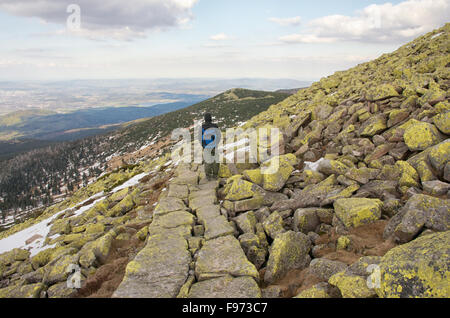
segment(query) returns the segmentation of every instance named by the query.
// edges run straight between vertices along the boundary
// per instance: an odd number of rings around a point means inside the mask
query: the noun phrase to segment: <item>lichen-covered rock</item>
[[[234,219],[239,230],[243,233],[253,233],[255,232],[255,228],[257,221],[256,217],[254,213],[255,212],[250,211],[250,212],[240,214],[239,216]]]
[[[450,139],[447,139],[447,140],[431,148],[427,154],[428,155],[428,159],[435,170],[438,171],[439,175],[443,175],[443,170],[445,166],[450,160]]]
[[[152,222],[149,227],[149,232],[152,233],[156,231],[156,229],[161,228],[168,229],[175,228],[181,226],[188,226],[193,227],[194,223],[195,225],[194,215],[186,211],[175,211],[167,214],[161,215],[157,215]]]
[[[133,208],[135,204],[133,200],[133,195],[129,194],[112,208],[106,212],[106,216],[116,217],[124,214],[128,212]]]
[[[311,260],[309,253],[311,247],[311,243],[309,239],[304,233],[289,231],[288,232],[280,234],[276,237],[270,248],[266,271],[264,277],[264,281],[269,284],[276,282],[287,274],[290,270],[307,268]]]
[[[61,282],[63,283],[58,283],[51,286],[47,289],[47,292],[48,298],[70,298],[76,291],[76,289],[67,287],[67,282]]]
[[[425,122],[421,122],[416,120],[412,120],[410,125],[407,127],[403,136],[406,144],[411,151],[424,150],[427,148],[437,144],[442,141],[439,132],[435,126],[431,124]]]
[[[376,290],[379,297],[399,298],[414,297],[431,297],[450,298],[450,289],[449,285],[450,277],[450,231],[445,232],[432,234],[418,238],[411,242],[394,248],[387,253],[380,262],[381,284]]]
[[[205,233],[204,234],[206,240],[210,240],[223,236],[225,236],[234,234],[235,230],[233,226],[228,221],[226,217],[222,215],[212,218],[208,218],[204,220]]]
[[[233,201],[237,201],[250,198],[254,196],[255,194],[255,189],[256,189],[253,183],[247,181],[240,178],[235,178],[231,183],[229,187],[230,188],[226,188],[226,195],[225,199],[228,200]]]
[[[148,235],[149,231],[149,227],[147,226],[145,226],[136,233],[136,236],[139,240],[144,241],[145,241]]]
[[[41,283],[37,283],[35,284],[19,286],[9,286],[0,290],[0,298],[39,298],[42,291],[46,290],[46,285],[45,285]]]
[[[431,229],[437,231],[446,231],[450,230],[450,200],[441,199],[422,194],[416,194],[409,199],[400,212],[390,219],[384,230],[384,237],[387,238],[394,235],[395,239],[402,243],[408,242],[412,239],[424,228]]]
[[[338,261],[335,261],[323,258],[317,258],[312,260],[309,266],[310,271],[317,276],[322,279],[326,281],[332,276],[337,273],[346,270],[347,266],[346,264]]]
[[[419,175],[418,173],[408,162],[400,160],[396,162],[395,166],[398,170],[400,172],[399,185],[401,187],[403,187],[407,189],[411,187],[419,187]]]
[[[411,112],[407,109],[394,109],[396,110],[392,110],[389,114],[389,119],[387,125],[389,127],[391,127],[407,119],[410,113]]]
[[[261,298],[261,292],[256,282],[253,278],[247,276],[239,277],[233,277],[229,275],[225,275],[225,276],[207,280],[193,284],[188,294],[188,298]]]
[[[296,296],[293,298],[336,298],[340,297],[339,291],[336,290],[336,288],[325,282],[321,282],[301,292]]]
[[[248,261],[238,241],[235,237],[229,235],[226,236],[207,241],[199,252],[196,264],[195,265],[195,274],[199,281],[229,274],[236,277],[243,276],[248,276],[252,277],[256,280],[259,280],[259,274],[254,265]]]
[[[380,133],[387,129],[386,120],[386,118],[382,115],[377,115],[379,116],[374,116],[368,119],[361,127],[360,131],[360,135],[364,137],[371,137]]]
[[[110,251],[112,243],[115,237],[112,232],[108,232],[108,233],[96,240],[88,243],[84,245],[80,251],[79,256],[80,254],[79,262],[82,267],[87,268],[91,267],[91,266],[105,263]]]
[[[186,206],[185,205],[181,199],[170,197],[166,197],[168,198],[162,198],[159,202],[154,211],[154,215],[161,215],[176,211],[185,210]]]
[[[138,297],[159,298],[173,298],[177,296],[188,277],[189,267],[191,260],[190,252],[188,250],[188,244],[185,238],[181,236],[172,228],[161,233],[149,237],[146,245],[127,266],[124,279],[114,293],[112,297],[121,298],[134,298]]]
[[[344,224],[348,228],[353,227],[357,227],[362,225],[371,223],[381,218],[381,211],[382,203],[379,199],[356,198],[349,198],[347,199],[340,199],[334,202],[334,206],[335,212],[337,216]]]
[[[58,259],[53,261],[46,265],[46,272],[43,281],[46,285],[50,285],[61,282],[65,281],[71,274],[70,267],[78,264],[79,258],[79,254],[75,255],[65,255]]]
[[[6,252],[2,254],[0,254],[0,265],[10,265],[17,261],[23,261],[28,259],[30,255],[29,251],[23,249],[15,248],[8,252]]]
[[[266,219],[263,223],[263,226],[266,234],[272,238],[275,239],[276,236],[281,233],[285,232],[285,230],[283,226],[283,220],[279,213],[275,211],[268,217]]]
[[[357,181],[358,183],[365,184],[372,180],[376,178],[380,172],[381,171],[377,169],[367,168],[353,168],[349,170],[346,172],[345,177],[349,178],[349,179]]]
[[[320,222],[320,220],[317,214],[315,209],[297,209],[294,214],[293,222],[293,226],[294,230],[299,231],[305,234],[309,233],[310,232],[314,232],[317,227],[319,226]]]
[[[297,159],[294,154],[289,154],[281,156],[275,157],[262,164],[263,174],[263,188],[268,191],[276,192],[282,189],[286,183],[294,169]]]
[[[352,264],[346,269],[346,273],[348,274],[361,276],[363,277],[367,277],[372,274],[376,275],[378,274],[376,271],[378,267],[377,266],[381,261],[382,257],[378,256],[364,256],[366,257],[362,257],[357,261]],[[374,277],[374,281],[378,278]]]
[[[253,183],[257,184],[261,186],[263,185],[263,175],[260,168],[257,169],[247,170],[246,169],[243,173],[243,176],[248,180]]]
[[[360,276],[347,274],[343,271],[333,275],[327,282],[332,285],[337,287],[340,291],[343,298],[372,298],[377,296],[375,290],[369,288],[366,279]]]
[[[349,168],[344,164],[338,161],[325,159],[325,160],[320,161],[318,168],[319,172],[320,172],[326,175],[334,175],[332,174],[339,175],[345,175]]]
[[[449,135],[450,133],[450,111],[445,113],[437,115],[433,118],[433,122],[438,129],[443,133]]]
[[[234,209],[233,207],[234,212],[242,212],[259,209],[260,208],[265,204],[265,200],[270,196],[263,196],[259,193],[255,193],[254,197],[247,199],[234,202]]]
[[[387,99],[387,98],[392,97],[399,96],[399,94],[394,87],[390,84],[381,84],[383,85],[373,86],[369,86],[366,92],[366,96],[368,100],[375,101]]]
[[[450,190],[450,184],[437,180],[432,180],[434,181],[430,181],[422,182],[422,185],[425,192],[431,194],[431,195],[440,196],[445,194],[449,192]]]
[[[336,248],[338,250],[345,250],[350,245],[351,241],[347,236],[340,236],[337,241]]]

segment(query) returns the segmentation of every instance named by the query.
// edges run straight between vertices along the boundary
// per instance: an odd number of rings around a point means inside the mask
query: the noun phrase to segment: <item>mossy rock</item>
[[[379,115],[371,117],[369,116],[370,118],[366,121],[364,123],[361,127],[360,130],[360,135],[364,137],[371,137],[380,133],[387,129],[386,119],[383,115]]]
[[[236,178],[231,182],[230,186],[225,189],[226,196],[225,199],[228,200],[233,201],[237,201],[250,198],[254,196],[255,194],[255,185],[252,183],[247,181],[240,178]]]
[[[0,265],[10,265],[17,261],[24,261],[28,259],[31,253],[28,251],[23,249],[15,248],[10,251],[0,254]]]
[[[269,160],[262,165],[263,183],[263,188],[268,191],[277,192],[283,188],[289,178],[291,174],[294,170],[294,166],[297,162],[297,158],[292,154],[289,154],[281,156],[275,157]]]
[[[344,199],[339,199],[334,202],[334,207],[336,215],[344,224],[348,228],[361,226],[362,225],[371,223],[381,218],[381,211],[382,203],[379,199],[356,198],[346,198]]]
[[[337,287],[340,291],[343,298],[373,298],[377,296],[374,290],[369,288],[366,279],[360,276],[347,274],[343,271],[332,276],[328,281],[329,284]]]
[[[439,132],[435,126],[431,124],[414,120],[410,124],[405,130],[403,137],[406,144],[411,151],[424,150],[429,147],[433,146],[441,142],[441,138]]]
[[[400,172],[399,186],[402,187],[408,188],[413,187],[418,187],[420,186],[419,181],[419,175],[417,171],[408,162],[400,160],[396,162],[395,166]]]
[[[37,284],[11,286],[1,289],[0,290],[0,298],[39,298],[41,294],[41,292],[45,290],[47,286],[42,283],[35,283]]]
[[[307,268],[311,260],[309,253],[311,246],[311,242],[305,234],[298,232],[289,231],[284,233],[277,235],[270,248],[266,271],[264,275],[264,281],[269,284],[273,283],[284,277],[290,270]]]
[[[450,133],[450,111],[445,113],[437,115],[433,118],[433,121],[436,127],[443,133],[449,135]]]
[[[243,172],[243,176],[248,180],[253,183],[257,184],[261,186],[263,185],[263,174],[261,173],[261,169],[257,168],[259,169],[246,170]]]
[[[380,264],[381,284],[376,290],[379,297],[396,298],[407,298],[411,297],[428,298],[450,298],[450,231],[432,234],[418,238],[411,242],[394,248],[387,253],[382,259]]]

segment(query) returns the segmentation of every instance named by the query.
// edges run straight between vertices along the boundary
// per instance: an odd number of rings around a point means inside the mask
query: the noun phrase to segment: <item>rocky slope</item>
[[[449,138],[450,24],[373,61],[323,79],[252,118],[243,128],[281,128],[282,138],[259,143],[260,150],[277,144],[282,154],[265,162],[221,165],[219,181],[211,182],[206,180],[203,165],[169,162],[167,156],[118,175],[122,181],[145,170],[147,176],[137,184],[117,189],[118,182],[97,185],[95,189],[44,214],[44,220],[64,208],[72,207],[101,190],[107,197],[97,198],[79,215],[79,206],[65,211],[52,220],[46,242],[54,245],[46,250],[43,245],[36,255],[29,244],[0,255],[0,297],[111,297],[345,297],[450,297],[449,271],[450,257],[450,142]],[[66,287],[71,263],[81,267],[82,288],[77,291]],[[263,174],[261,170],[273,160],[278,160],[280,168],[275,174]],[[12,228],[0,238],[6,238],[17,229]],[[245,148],[245,142],[227,142]]]

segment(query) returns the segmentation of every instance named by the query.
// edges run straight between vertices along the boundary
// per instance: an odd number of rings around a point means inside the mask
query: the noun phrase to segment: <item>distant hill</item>
[[[296,94],[299,90],[304,89],[302,88],[295,88],[291,89],[282,89],[275,91],[278,93],[284,93],[292,95]]]
[[[58,113],[36,109],[14,112],[0,117],[0,139],[5,141],[19,138],[44,140],[51,141],[68,141],[107,132],[118,127],[114,125],[135,120],[141,118],[153,117],[189,106],[207,98],[207,96],[201,95],[186,95],[184,100],[177,102],[156,105],[145,107],[117,107],[95,108],[83,109],[67,113]]]
[[[0,195],[4,200],[0,205],[0,209],[23,208],[38,205],[42,202],[48,202],[50,197],[68,192],[82,184],[92,177],[100,175],[105,169],[106,164],[111,157],[133,152],[148,145],[152,142],[168,135],[176,128],[192,126],[195,119],[201,119],[206,111],[212,113],[221,128],[231,127],[247,120],[261,112],[267,110],[269,106],[277,103],[287,98],[289,94],[241,89],[232,89],[207,100],[185,108],[147,119],[141,119],[123,124],[114,131],[69,142],[63,142],[55,143],[49,146],[21,153],[7,160],[3,160],[0,170]],[[25,149],[28,144],[16,145]]]

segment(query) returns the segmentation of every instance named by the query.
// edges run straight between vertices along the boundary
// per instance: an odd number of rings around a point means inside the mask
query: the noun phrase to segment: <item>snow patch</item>
[[[305,167],[304,170],[309,170],[317,172],[319,167],[320,163],[326,160],[325,158],[322,158],[315,162],[311,162],[305,161],[304,164]]]
[[[114,193],[126,188],[133,186],[134,186],[140,182],[138,181],[149,174],[145,172],[137,175],[136,175],[125,182],[121,185],[115,188],[110,192],[113,193]]]

